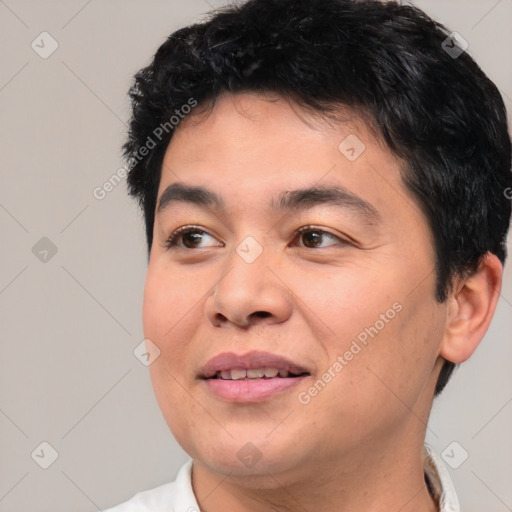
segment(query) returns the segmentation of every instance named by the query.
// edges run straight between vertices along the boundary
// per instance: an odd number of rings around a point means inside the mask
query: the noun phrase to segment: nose
[[[223,272],[206,301],[205,305],[208,318],[213,326],[231,328],[240,327],[244,328],[261,323],[271,324],[284,322],[290,317],[292,306],[292,294],[288,287],[279,277],[275,257],[273,260],[269,250],[265,250],[253,261],[244,258],[242,253],[233,250],[227,261]]]

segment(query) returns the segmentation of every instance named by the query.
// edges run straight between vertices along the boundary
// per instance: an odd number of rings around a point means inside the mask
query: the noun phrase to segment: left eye
[[[343,245],[349,243],[330,233],[320,229],[312,227],[306,226],[297,231],[299,240],[304,240],[304,247],[309,248],[314,248],[319,247],[317,244],[321,243],[323,238],[328,237],[336,242],[333,244],[329,244],[328,246],[332,245],[336,245],[336,243],[340,243]]]
[[[185,226],[174,231],[168,239],[165,245],[168,249],[175,247],[187,249],[194,249],[206,247],[223,246],[223,244],[219,242],[213,237],[200,228],[191,226]],[[297,230],[298,238],[304,241],[302,247],[309,248],[315,248],[322,247],[322,242],[325,238],[329,238],[335,242],[326,246],[339,244],[347,246],[348,242],[330,233],[320,229],[309,226],[306,226]],[[199,245],[204,241],[207,236],[215,242],[208,245]]]

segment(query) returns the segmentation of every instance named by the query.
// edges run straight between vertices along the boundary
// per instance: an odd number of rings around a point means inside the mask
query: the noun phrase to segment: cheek
[[[352,340],[359,338],[363,342],[371,337],[367,330],[375,331],[374,326],[380,331],[387,330],[389,325],[399,316],[399,303],[400,295],[391,282],[392,272],[387,273],[389,277],[383,277],[380,269],[347,264],[346,266],[327,269],[318,268],[316,272],[302,272],[285,276],[286,282],[290,283],[297,300],[295,304],[310,326],[314,328],[312,335],[329,349],[343,352],[349,348]]]
[[[197,314],[197,308],[205,291],[201,287],[201,281],[195,277],[189,276],[176,270],[154,265],[149,267],[145,282],[142,314],[143,318],[144,334],[147,338],[164,341],[170,340],[188,324],[191,317]]]
[[[189,387],[190,369],[191,367],[190,354],[187,350],[187,341],[193,338],[194,330],[198,324],[194,315],[198,314],[198,309],[194,308],[204,291],[199,290],[177,272],[161,266],[153,265],[148,268],[144,290],[143,310],[142,314],[143,318],[144,337],[153,341],[160,350],[160,355],[149,367],[150,376],[156,399],[170,429],[178,439],[184,438],[186,428],[194,424],[195,405],[182,390]]]
[[[153,266],[150,264],[146,276],[144,289],[142,317],[145,337],[151,339],[159,337],[157,334],[161,329],[165,319],[167,318],[166,311],[173,311],[170,308],[172,301],[172,295],[165,296],[164,290],[167,288],[167,280],[161,276],[159,280]]]
[[[196,332],[201,323],[201,309],[203,305],[201,298],[207,291],[197,286],[207,287],[207,283],[201,284],[197,278],[193,281],[186,278],[177,271],[155,266],[148,269],[144,290],[143,311],[143,324],[144,336],[156,344],[160,351],[160,355],[149,368],[152,382],[157,400],[167,420],[172,422],[173,410],[179,410],[184,404],[183,386],[188,387],[193,381],[192,369],[198,352],[191,349],[190,343],[196,336]]]
[[[370,328],[366,328],[364,332],[368,333],[367,344],[363,349],[359,357],[358,366],[354,366],[354,381],[356,386],[368,390],[366,398],[378,398],[381,402],[389,404],[390,411],[394,410],[396,414],[408,414],[408,407],[413,407],[429,389],[425,387],[432,381],[432,374],[436,361],[441,338],[439,326],[442,319],[433,301],[415,300],[409,296],[400,299],[400,310],[394,316],[389,309],[384,315],[382,322],[374,322]]]
[[[406,403],[413,403],[428,381],[436,360],[440,337],[441,310],[437,308],[434,298],[425,300],[431,293],[431,284],[427,282],[411,294],[409,285],[402,276],[394,275],[389,268],[386,276],[367,267],[364,272],[353,272],[348,269],[325,276],[305,277],[295,281],[294,291],[303,304],[301,308],[309,326],[319,326],[312,329],[312,334],[324,351],[323,368],[319,368],[319,373],[330,370],[335,375],[328,387],[335,393],[361,410],[371,410],[374,404],[395,401],[398,408],[402,406],[395,393]],[[325,392],[326,406],[332,398]]]

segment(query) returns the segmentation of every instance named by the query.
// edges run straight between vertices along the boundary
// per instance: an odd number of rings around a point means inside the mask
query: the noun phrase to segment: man
[[[438,456],[423,442],[434,396],[442,391],[456,365],[470,358],[490,324],[500,294],[507,233],[510,221],[511,151],[504,105],[495,86],[447,31],[419,10],[392,2],[328,0],[254,0],[214,13],[208,21],[174,32],[158,50],[152,63],[137,74],[131,92],[133,115],[124,151],[130,166],[128,182],[145,215],[149,262],[144,295],[143,322],[148,352],[160,354],[149,367],[155,393],[168,427],[191,459],[180,471],[175,482],[140,494],[111,511],[188,511],[443,512],[459,510],[456,492]]]

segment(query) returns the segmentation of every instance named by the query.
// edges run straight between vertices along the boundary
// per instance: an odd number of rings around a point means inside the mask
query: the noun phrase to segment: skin
[[[434,252],[429,224],[399,176],[400,162],[356,114],[345,113],[344,121],[331,125],[279,97],[245,93],[221,95],[211,112],[188,117],[176,129],[164,159],[159,195],[173,182],[204,186],[222,196],[227,206],[224,212],[183,202],[175,203],[157,214],[144,293],[143,320],[144,334],[162,351],[150,368],[155,394],[167,424],[181,446],[194,459],[193,486],[201,511],[318,511],[424,512],[438,510],[425,485],[422,464],[422,449],[436,382],[444,357],[458,363],[468,358],[484,336],[498,300],[501,283],[501,264],[494,255],[486,255],[478,272],[464,281],[457,279],[449,299],[442,305],[435,300]],[[214,397],[196,374],[211,357],[226,351],[242,353],[258,349],[284,356],[307,368],[311,374],[299,386],[259,403],[231,403]],[[269,206],[270,197],[280,192],[319,184],[344,187],[371,204],[379,212],[380,223],[368,224],[351,209],[324,204],[301,212],[274,213]],[[397,302],[403,307],[308,404],[299,403],[298,394],[307,391],[366,328],[373,325]],[[206,233],[196,244],[168,249],[165,242],[178,227],[198,224]],[[235,250],[248,235],[256,239],[264,251],[253,263],[246,263]],[[355,134],[367,148],[353,163],[337,147],[349,134]],[[236,453],[250,441],[262,458],[250,468],[243,464]],[[325,235],[311,245],[311,236],[297,234],[297,229],[310,224],[333,235]]]

